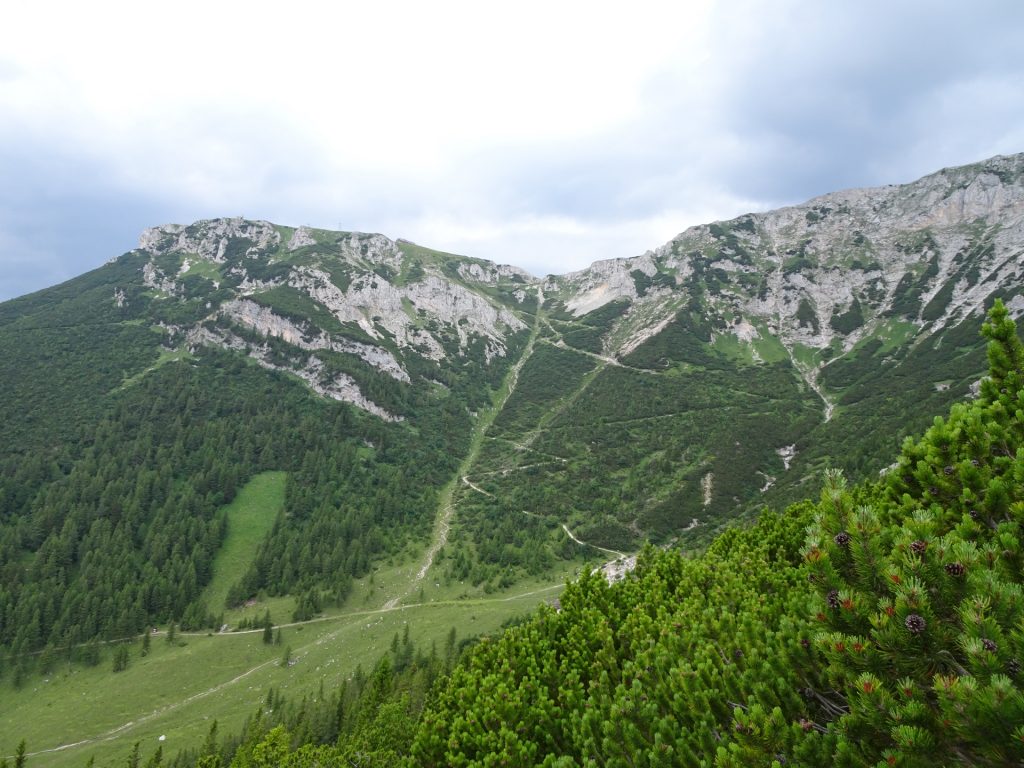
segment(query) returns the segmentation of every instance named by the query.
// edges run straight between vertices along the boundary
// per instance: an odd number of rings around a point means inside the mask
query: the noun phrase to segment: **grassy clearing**
[[[189,258],[188,268],[181,274],[186,275],[203,277],[215,282],[221,280],[222,276],[220,266],[215,262],[200,258],[198,258],[194,261]]]
[[[213,562],[213,578],[204,592],[203,598],[210,611],[217,615],[224,607],[228,591],[243,575],[252,562],[259,544],[271,528],[276,517],[284,505],[286,472],[264,472],[252,478],[239,492],[234,500],[227,506],[228,530],[227,536]]]
[[[125,378],[119,389],[124,389],[138,383],[144,377],[166,364],[180,361],[189,360],[195,357],[184,348],[172,350],[161,349],[157,359],[152,365],[141,371],[129,377]]]
[[[80,766],[93,756],[99,765],[123,761],[137,740],[145,759],[162,742],[165,756],[172,756],[178,749],[200,743],[215,718],[222,733],[235,732],[262,701],[271,685],[290,698],[314,694],[322,681],[326,689],[352,676],[360,664],[367,671],[409,624],[410,637],[421,646],[443,648],[449,629],[455,627],[460,638],[495,632],[505,621],[557,596],[561,583],[522,583],[483,599],[449,599],[458,588],[431,589],[427,604],[388,609],[358,607],[367,601],[380,605],[380,599],[408,576],[407,567],[393,566],[360,581],[342,611],[303,625],[283,628],[282,646],[263,646],[260,632],[181,636],[184,646],[169,646],[162,635],[153,638],[151,655],[139,658],[139,641],[133,642],[129,669],[112,674],[110,648],[97,667],[61,666],[48,678],[33,678],[20,690],[14,691],[6,678],[0,686],[0,698],[5,704],[0,715],[0,754],[11,754],[20,738],[26,739],[30,753],[70,746],[30,757],[32,768]],[[296,664],[283,669],[278,661],[289,645]]]

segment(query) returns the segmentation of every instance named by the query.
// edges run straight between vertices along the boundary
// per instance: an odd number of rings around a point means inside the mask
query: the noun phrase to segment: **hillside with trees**
[[[211,744],[194,765],[270,766],[363,765],[454,766],[840,766],[1017,765],[1024,761],[1024,592],[1021,573],[1024,514],[1024,348],[1004,307],[997,303],[984,327],[990,367],[977,400],[956,405],[919,439],[908,439],[897,461],[879,481],[850,486],[839,471],[826,472],[820,498],[763,515],[751,526],[730,528],[699,554],[647,547],[633,572],[615,584],[594,571],[567,585],[557,606],[544,606],[523,622],[471,646],[450,673],[431,682],[452,653],[415,656],[399,639],[355,698],[346,689],[333,693],[328,707],[266,720],[260,713],[243,738],[220,750]],[[329,728],[313,733],[323,710],[337,713]]]
[[[236,735],[253,704],[246,690],[274,686],[301,657],[325,666],[297,670],[289,706],[347,681],[349,705],[362,698],[355,667],[372,668],[382,650],[375,645],[410,616],[414,665],[431,672],[391,687],[411,692],[402,723],[436,722],[436,739],[409,726],[394,754],[439,765],[507,749],[510,761],[550,755],[615,764],[614,743],[673,755],[744,754],[756,734],[805,721],[807,737],[779,737],[778,755],[845,754],[838,723],[856,723],[849,678],[896,697],[884,673],[893,668],[920,688],[986,660],[1004,667],[1019,656],[1003,605],[1013,603],[1017,487],[1013,318],[1024,311],[1024,154],[939,171],[909,184],[832,193],[803,204],[689,228],[653,251],[548,277],[383,236],[226,217],[144,230],[136,248],[66,283],[0,304],[0,691],[0,754],[10,754],[24,730],[32,736],[35,758],[63,768],[96,743],[102,760],[167,720],[182,742],[195,738],[205,695],[221,694],[221,733]],[[485,633],[554,597],[568,577],[610,560],[619,572],[638,557],[636,575],[613,587],[589,574],[567,587],[562,603],[479,645],[441,688],[426,684],[444,670],[430,652],[454,623],[464,635]],[[885,705],[901,760],[934,737],[906,739],[935,725],[913,702]],[[263,718],[293,740],[336,742],[349,726],[305,732],[299,720]],[[73,718],[68,691],[89,681],[105,703],[92,717]],[[981,594],[974,635],[932,634],[936,622],[965,622],[967,594]],[[936,651],[938,660],[907,666],[895,659],[897,639]],[[268,657],[284,623],[301,633],[285,667]],[[239,501],[263,481],[276,489],[251,520]],[[905,435],[922,432],[952,407],[951,416],[888,468]],[[343,635],[359,647],[340,661],[331,642]],[[987,380],[982,318],[993,307]],[[998,675],[977,691],[1002,702]],[[687,686],[719,692],[697,707]],[[166,637],[158,665],[144,643]],[[967,763],[989,753],[957,743]],[[839,668],[852,658],[864,662],[853,679]],[[263,725],[245,730],[244,743],[259,744]],[[137,684],[160,667],[161,688]],[[993,558],[983,592],[977,563]],[[824,623],[799,607],[817,599]],[[187,659],[193,673],[175,677],[173,666]],[[266,632],[270,643],[250,646],[252,632]],[[829,502],[814,498],[825,477]]]

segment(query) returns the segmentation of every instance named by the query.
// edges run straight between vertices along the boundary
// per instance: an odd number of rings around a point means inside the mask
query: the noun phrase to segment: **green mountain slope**
[[[358,698],[335,692],[330,711],[344,712],[334,730],[324,727],[321,707],[253,721],[243,742],[208,746],[206,756],[235,766],[285,764],[298,767],[362,761],[375,765],[442,766],[837,766],[1018,765],[1024,758],[1024,606],[1021,567],[1024,515],[1024,349],[1002,304],[997,304],[986,327],[990,372],[976,401],[956,405],[918,440],[908,440],[893,470],[875,482],[849,487],[839,470],[827,471],[818,503],[806,501],[720,535],[700,555],[646,547],[634,571],[615,584],[593,571],[567,586],[557,606],[544,606],[522,623],[476,644],[425,699],[423,692],[444,660],[412,657],[396,642]]]
[[[146,230],[137,249],[63,285],[0,305],[0,672],[22,685],[60,660],[95,662],[101,643],[138,635],[154,625],[212,631],[243,617],[237,607],[254,598],[305,618],[345,605],[355,583],[387,565],[407,579],[387,597],[392,608],[426,588],[436,596],[482,597],[526,579],[550,581],[585,560],[617,560],[620,571],[646,541],[702,546],[731,521],[802,498],[826,465],[842,468],[852,480],[876,475],[901,440],[974,390],[987,364],[977,332],[984,310],[1001,297],[1013,317],[1024,311],[1024,155],[939,172],[909,185],[831,194],[799,206],[693,228],[653,252],[539,280],[521,270],[372,235],[225,218]],[[285,472],[284,505],[229,586],[208,590],[231,520],[225,508],[243,485],[262,472]]]

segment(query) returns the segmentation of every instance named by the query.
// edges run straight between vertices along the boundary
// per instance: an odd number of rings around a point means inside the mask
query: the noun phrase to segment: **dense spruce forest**
[[[451,457],[462,452],[469,426],[464,410],[427,412],[419,423],[431,439],[409,444],[395,427],[379,420],[356,417],[348,407],[309,398],[301,388],[273,377],[223,353],[201,366],[164,366],[125,390],[108,413],[74,445],[49,452],[18,452],[8,445],[0,464],[0,561],[7,565],[0,579],[0,644],[8,649],[1,664],[19,680],[28,668],[45,674],[56,659],[68,655],[95,664],[98,641],[130,637],[155,624],[179,623],[183,628],[215,627],[225,605],[206,605],[197,600],[211,576],[211,562],[226,532],[222,506],[231,500],[241,482],[266,469],[289,470],[284,513],[242,580],[229,592],[229,606],[256,594],[315,593],[315,602],[343,600],[351,578],[365,574],[370,560],[428,531],[439,483],[454,467]],[[28,568],[22,567],[27,552],[36,552]]]
[[[292,702],[272,690],[241,734],[219,735],[215,723],[205,744],[167,761],[179,766],[533,766],[928,766],[933,765],[998,766],[1024,764],[1024,349],[1004,306],[997,301],[985,325],[990,369],[976,400],[958,404],[918,439],[908,439],[895,464],[879,480],[849,486],[839,470],[826,471],[820,496],[762,516],[752,525],[729,528],[700,553],[647,546],[632,573],[612,585],[594,571],[567,585],[558,605],[548,605],[496,636],[479,638],[459,655],[454,630],[444,650],[418,651],[396,634],[390,652],[369,675],[359,672],[351,685]]]

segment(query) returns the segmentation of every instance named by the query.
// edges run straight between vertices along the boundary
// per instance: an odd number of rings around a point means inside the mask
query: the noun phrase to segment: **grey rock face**
[[[238,218],[199,221],[189,227],[173,224],[146,229],[139,239],[139,249],[158,255],[173,252],[193,254],[203,259],[223,264],[230,242],[234,239],[251,241],[246,253],[257,253],[280,243],[280,236],[271,223],[263,221],[251,221]]]
[[[482,350],[485,363],[508,354],[508,336],[528,327],[515,309],[487,293],[510,280],[528,287],[528,275],[516,268],[463,259],[457,266],[458,281],[442,273],[441,265],[425,261],[413,269],[400,245],[381,235],[329,232],[301,227],[292,231],[264,222],[220,218],[187,226],[167,225],[145,230],[138,246],[149,257],[143,268],[143,282],[162,300],[190,300],[186,280],[192,275],[206,276],[215,290],[229,285],[229,298],[221,297],[201,323],[185,333],[191,345],[214,345],[247,353],[266,367],[272,367],[267,349],[242,341],[234,330],[240,328],[307,354],[294,356],[291,371],[324,396],[344,400],[383,418],[395,418],[362,395],[352,376],[325,374],[324,362],[314,354],[323,351],[353,356],[404,385],[412,383],[402,357],[416,355],[440,364],[453,364],[473,347]],[[310,316],[297,318],[276,308],[275,300],[293,308],[297,300]],[[524,293],[512,305],[525,301]]]
[[[733,334],[743,344],[767,334],[779,339],[813,389],[824,360],[810,363],[799,348],[844,355],[864,338],[892,332],[893,323],[911,325],[911,337],[950,327],[984,311],[984,304],[998,286],[1016,290],[1024,283],[1024,154],[938,172],[910,184],[830,193],[799,205],[686,230],[664,246],[638,257],[600,262],[582,271],[548,279],[545,285],[573,314],[585,314],[619,298],[632,303],[606,337],[606,353],[625,355],[662,329],[688,302],[698,301],[707,317],[715,320],[719,333]],[[650,276],[661,273],[661,285],[640,296],[638,275]],[[1014,315],[1024,314],[1024,300],[1019,293],[1008,301]]]
[[[537,280],[518,268],[433,252],[382,235],[281,228],[260,220],[222,219],[152,228],[143,233],[138,247],[150,257],[142,272],[145,284],[167,300],[187,300],[186,275],[209,274],[214,286],[231,285],[232,296],[213,307],[208,321],[233,323],[310,355],[322,351],[351,355],[401,383],[412,383],[405,360],[414,354],[439,365],[454,364],[475,348],[485,364],[508,354],[510,336],[528,328],[527,300],[543,291],[552,306],[578,319],[616,300],[625,307],[603,332],[603,356],[624,357],[667,327],[683,310],[702,316],[714,338],[731,335],[759,363],[765,344],[779,342],[809,387],[820,394],[828,417],[833,406],[817,381],[824,364],[850,352],[863,340],[897,335],[913,340],[980,314],[998,287],[1015,317],[1024,312],[1024,154],[937,172],[910,184],[835,192],[795,206],[688,229],[664,245],[637,257],[602,261],[574,273]],[[285,291],[324,314],[298,321],[275,307],[274,291]],[[333,388],[334,395],[366,407],[347,384]],[[176,254],[182,258],[180,270],[168,270]]]

